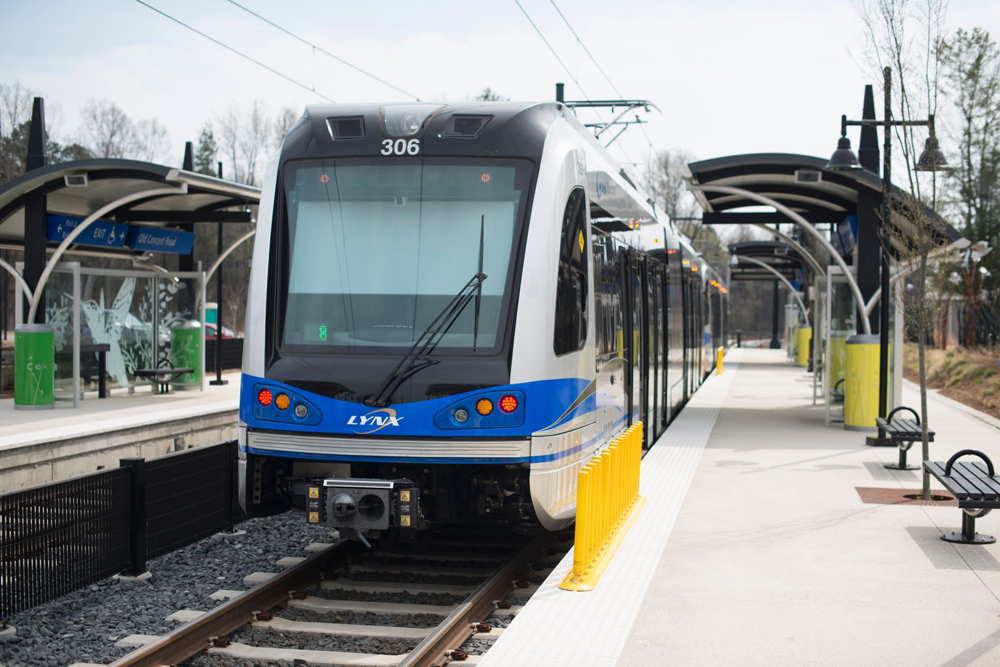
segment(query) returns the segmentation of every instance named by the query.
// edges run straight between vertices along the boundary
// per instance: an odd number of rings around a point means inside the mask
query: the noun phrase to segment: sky
[[[864,85],[874,81],[861,49],[862,26],[851,0],[761,0],[751,3],[722,0],[615,1],[553,0],[457,0],[356,2],[240,0],[241,4],[324,49],[424,100],[465,100],[487,86],[515,100],[553,100],[555,82],[567,83],[566,99],[607,99],[621,96],[652,100],[662,112],[649,114],[646,133],[631,127],[613,148],[613,155],[643,171],[651,149],[683,148],[701,159],[746,152],[788,152],[827,157],[836,146],[840,115],[860,116]],[[59,140],[73,140],[79,133],[79,110],[91,97],[112,99],[134,119],[157,118],[169,129],[172,149],[165,162],[179,163],[185,140],[196,140],[203,123],[231,107],[261,99],[273,111],[325,101],[310,88],[338,102],[389,102],[413,99],[320,53],[225,0],[145,0],[150,4],[303,84],[304,89],[173,22],[134,0],[34,1],[0,0],[0,83],[19,82],[44,96]],[[1000,3],[996,0],[950,0],[947,29],[981,26],[1000,38]],[[565,70],[526,18],[527,13],[565,65]],[[585,53],[587,48],[613,83],[613,88]],[[557,12],[556,5],[570,23],[579,41]]]

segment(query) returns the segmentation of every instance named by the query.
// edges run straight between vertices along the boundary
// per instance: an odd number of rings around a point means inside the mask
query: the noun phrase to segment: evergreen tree
[[[199,173],[213,176],[217,175],[216,157],[218,149],[212,129],[211,121],[206,121],[199,137],[194,157],[194,164],[195,170]]]

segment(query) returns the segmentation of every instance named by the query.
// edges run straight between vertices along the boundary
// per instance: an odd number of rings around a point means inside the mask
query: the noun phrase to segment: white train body
[[[713,273],[667,221],[659,221],[643,194],[564,104],[463,103],[309,106],[268,171],[257,226],[248,304],[240,414],[240,498],[251,516],[304,507],[310,520],[367,536],[387,530],[415,531],[437,524],[485,524],[560,529],[574,521],[577,472],[631,422],[644,421],[648,447],[710,370],[723,329],[724,293],[711,284]]]

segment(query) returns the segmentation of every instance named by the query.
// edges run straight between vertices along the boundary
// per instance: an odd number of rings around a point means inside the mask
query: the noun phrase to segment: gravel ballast
[[[9,623],[17,628],[17,637],[0,645],[0,665],[7,667],[63,667],[74,662],[109,663],[131,650],[115,646],[115,642],[131,634],[163,634],[177,627],[177,623],[164,618],[181,609],[207,610],[219,603],[210,599],[210,595],[220,589],[244,590],[243,576],[255,571],[278,571],[274,561],[283,556],[302,556],[309,542],[332,542],[330,529],[308,525],[298,513],[248,520],[237,527],[247,532],[244,536],[204,540],[149,562],[147,566],[153,577],[146,581],[127,582],[109,578],[51,602],[13,616]]]

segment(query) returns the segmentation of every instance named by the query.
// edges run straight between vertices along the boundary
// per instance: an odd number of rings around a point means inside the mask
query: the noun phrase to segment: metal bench
[[[107,354],[110,350],[110,344],[82,344],[80,347],[81,356],[90,353],[95,353],[98,355],[97,368],[96,368],[98,388],[98,397],[103,399],[107,397],[107,383],[106,379],[107,371]],[[82,368],[81,374],[84,372]]]
[[[991,544],[997,541],[995,536],[975,533],[975,520],[986,515],[994,508],[1000,508],[1000,477],[996,476],[992,461],[983,453],[973,449],[965,449],[954,454],[946,463],[925,461],[923,465],[926,471],[938,479],[957,500],[962,511],[962,529],[960,533],[952,532],[940,537],[945,541],[966,544]],[[968,455],[977,456],[985,462],[987,468],[978,463],[958,463],[957,459]]]
[[[194,368],[184,367],[173,367],[168,359],[163,359],[157,368],[153,369],[137,369],[133,371],[135,376],[145,378],[153,378],[154,382],[154,393],[163,394],[170,394],[170,384],[175,381],[181,376],[185,374],[194,372]]]
[[[922,428],[919,415],[912,408],[901,406],[894,409],[884,418],[877,418],[876,423],[889,437],[892,442],[896,443],[899,449],[899,458],[897,464],[884,464],[885,468],[895,470],[920,470],[919,466],[907,466],[907,452],[915,441],[922,441]],[[908,411],[913,415],[913,419],[898,418],[894,416],[901,411]],[[935,432],[928,430],[929,442],[934,442]]]
[[[845,391],[843,387],[845,381],[842,377],[834,386],[831,390],[831,395],[834,403],[843,403],[845,396]]]

